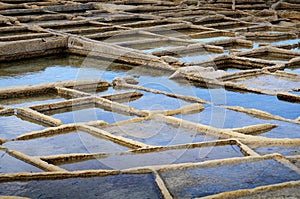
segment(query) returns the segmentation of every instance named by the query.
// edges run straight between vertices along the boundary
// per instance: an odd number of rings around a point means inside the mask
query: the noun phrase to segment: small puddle
[[[188,170],[174,170],[160,173],[171,193],[176,198],[188,198],[203,197],[223,192],[232,191],[240,189],[248,189],[261,186],[280,183],[300,179],[300,175],[277,162],[273,160],[264,160],[264,161],[244,163],[232,165],[209,168],[203,168]]]
[[[2,144],[7,148],[11,150],[15,150],[19,151],[28,155],[37,156],[43,156],[63,154],[80,153],[98,153],[127,151],[128,148],[119,145],[107,140],[95,137],[87,133],[78,131],[79,132],[67,132],[64,134],[54,135],[56,136],[38,138],[31,140],[13,141]]]
[[[96,198],[118,198],[122,199],[129,198],[138,198],[161,199],[162,196],[155,182],[153,174],[121,174],[119,175],[115,175],[102,177],[84,178],[75,178],[59,180],[34,180],[26,182],[14,182],[0,183],[0,195],[17,195],[22,197],[37,198]]]

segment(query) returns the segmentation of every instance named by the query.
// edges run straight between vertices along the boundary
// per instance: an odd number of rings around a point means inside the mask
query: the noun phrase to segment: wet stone
[[[162,198],[162,196],[154,182],[154,176],[150,174],[137,175],[131,174],[133,175],[116,175],[103,177],[83,178],[77,178],[58,180],[43,180],[24,182],[16,182],[0,183],[0,195],[10,195],[27,197],[34,198],[125,198],[152,198],[150,199]]]
[[[28,155],[40,156],[55,155],[60,154],[83,153],[99,153],[112,152],[127,151],[128,148],[119,145],[107,140],[95,137],[87,133],[81,132],[72,132],[64,134],[57,135],[50,137],[45,137],[33,139],[34,140],[14,141],[5,143],[4,146],[12,150],[16,150],[24,153]]]
[[[300,159],[298,158],[288,157],[287,159],[294,164],[299,168],[300,168]]]
[[[216,194],[221,192],[230,191],[241,189],[246,189],[289,181],[294,180],[300,180],[300,175],[277,162],[273,160],[263,160],[265,161],[243,163],[239,164],[215,167],[213,168],[203,168],[188,170],[178,170],[163,172],[160,173],[170,191],[175,198],[188,198],[201,197]]]

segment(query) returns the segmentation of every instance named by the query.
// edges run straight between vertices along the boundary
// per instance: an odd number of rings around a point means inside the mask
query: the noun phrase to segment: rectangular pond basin
[[[149,19],[135,18],[130,18],[128,19],[121,19],[110,21],[109,20],[109,24],[115,25],[119,25],[124,27],[137,28],[144,28],[149,27],[153,25],[160,25],[160,23],[159,22],[155,23],[148,23]],[[167,22],[163,23],[164,22],[161,22],[162,26],[163,24],[167,24]],[[146,23],[141,23],[141,22],[145,22]]]
[[[61,96],[54,92],[50,92],[42,95],[38,95],[14,98],[4,99],[0,99],[0,104],[3,105],[5,106],[3,107],[23,107],[37,104],[41,104],[57,102],[65,100],[65,98]]]
[[[278,122],[274,123],[279,125],[275,128],[269,131],[265,132],[259,135],[261,136],[271,138],[300,138],[300,125],[298,124],[291,123],[278,121]],[[270,122],[276,122],[271,120]]]
[[[105,109],[99,106],[94,104],[89,104],[91,105],[82,105],[71,107],[69,107],[53,110],[41,112],[54,118],[58,119],[64,124],[93,121],[102,120],[109,123],[114,123],[120,121],[129,119],[134,117],[126,113],[122,113],[112,112],[111,110]]]
[[[142,91],[140,92],[144,95],[138,99],[132,101],[124,102],[123,103],[128,105],[136,109],[143,110],[169,110],[177,109],[181,107],[181,106],[188,105],[189,103],[180,99],[176,98],[169,97],[165,95],[161,94],[156,94],[149,92]]]
[[[43,156],[63,154],[80,153],[107,153],[114,152],[127,151],[128,148],[117,144],[108,140],[96,137],[84,132],[77,131],[75,132],[67,132],[63,134],[60,134],[49,137],[43,137],[30,140],[24,140],[12,141],[2,144],[7,148],[11,150],[15,150],[19,151],[28,155],[39,156]]]
[[[162,28],[158,30],[150,30],[149,32],[156,34],[161,35],[168,37],[176,37],[184,39],[191,39],[191,37],[192,35],[200,33],[206,31],[205,29],[197,28],[174,28],[176,29],[169,28],[171,29],[166,28]]]
[[[60,55],[46,56],[45,57],[29,59],[7,63],[0,63],[0,87],[26,85],[34,85],[49,82],[85,79],[102,79],[110,82],[116,77],[120,76],[137,75],[139,76],[138,81],[141,83],[155,82],[160,84],[168,78],[166,77],[172,74],[166,71],[150,69],[143,67],[138,67],[130,65],[112,62],[107,60],[95,59],[91,57],[85,57],[68,54],[64,54]],[[164,79],[160,77],[164,75]]]
[[[268,146],[264,147],[256,147],[258,148],[252,147],[258,154],[263,155],[275,153],[278,153],[284,156],[299,155],[300,155],[300,146]]]
[[[77,162],[64,162],[60,165],[57,165],[60,167],[70,171],[82,170],[99,169],[126,169],[136,167],[159,165],[175,164],[193,162],[201,162],[210,160],[227,158],[236,157],[242,157],[243,155],[237,145],[225,145],[223,146],[217,146],[197,148],[171,149],[152,152],[146,153],[134,153],[116,154],[112,154],[107,157],[102,158],[98,159],[94,159],[83,161],[78,160]]]
[[[194,38],[193,36],[193,41],[198,42],[204,42],[202,43],[212,42],[216,41],[223,40],[231,39],[232,37],[225,36],[209,37],[205,37],[197,38],[197,36],[195,36]]]
[[[150,121],[144,121],[136,123],[131,123],[123,125],[112,127],[107,127],[103,129],[115,135],[121,136],[147,144],[152,145],[159,146],[163,146],[181,144],[206,141],[216,140],[217,138],[205,134],[201,134],[191,130],[181,127],[177,128],[158,121],[148,120]]]
[[[190,63],[195,63],[205,61],[222,54],[214,53],[205,52],[201,53],[199,52],[197,53],[193,53],[184,55],[185,54],[181,55],[180,53],[177,57],[179,57],[179,60],[183,61],[181,62]]]
[[[261,75],[253,76],[246,78],[242,78],[231,80],[234,82],[238,84],[244,85],[248,87],[267,91],[272,92],[289,91],[293,89],[293,88],[297,88],[300,87],[300,78],[289,78],[281,76],[265,74]]]
[[[299,66],[295,66],[287,68],[284,69],[285,72],[293,73],[299,75],[300,75],[300,64]]]
[[[16,158],[11,156],[7,153],[4,151],[0,150],[0,174],[12,173],[25,172],[42,172],[42,170],[20,160]]]
[[[189,121],[206,125],[212,126],[218,128],[240,128],[253,125],[265,124],[269,123],[270,124],[274,124],[279,125],[274,128],[267,131],[253,132],[253,135],[257,135],[265,137],[274,138],[300,138],[300,125],[293,123],[275,120],[262,119],[257,117],[253,117],[245,113],[235,111],[214,106],[208,105],[204,105],[205,109],[201,112],[192,114],[184,115],[179,114],[174,116],[175,117]]]
[[[102,60],[95,60],[95,59],[78,56],[71,55],[67,54],[62,55],[46,56],[46,57],[30,59],[8,63],[0,63],[0,87],[7,86],[30,85],[28,84],[34,85],[43,83],[47,82],[51,82],[68,80],[85,79],[105,79],[110,81],[117,76],[125,75],[125,72],[116,70],[112,71],[111,70],[107,70],[112,63]]]
[[[12,182],[0,183],[0,195],[7,195],[34,198],[98,198],[118,198],[122,199],[129,198],[138,198],[161,199],[162,196],[155,182],[153,174],[121,174],[119,175],[112,175],[103,177],[81,178],[76,178],[57,180],[34,180],[26,182]]]
[[[107,43],[115,43],[122,46],[126,47],[126,43],[124,42],[137,41],[148,39],[155,39],[156,37],[150,35],[139,33],[131,33],[133,34],[125,33],[121,33],[123,34],[118,34],[114,36],[108,38],[104,40],[103,41]]]
[[[22,134],[40,130],[44,129],[47,127],[40,125],[42,124],[34,123],[34,121],[13,114],[9,114],[7,115],[0,115],[0,138],[7,139],[12,139]]]
[[[181,42],[169,40],[164,40],[160,41],[156,40],[150,41],[152,40],[145,40],[145,42],[140,44],[136,44],[126,45],[126,47],[127,47],[140,50],[143,52],[147,53],[151,53],[157,51],[166,50],[175,47],[187,45],[189,43],[183,42]]]
[[[255,48],[259,47],[260,44],[278,45],[291,44],[297,44],[300,40],[298,39],[285,39],[269,40],[264,40],[250,39],[253,40],[253,47]]]
[[[193,82],[192,83],[182,79],[171,80],[167,77],[162,75],[161,73],[161,77],[154,76],[142,76],[137,79],[140,83],[140,85],[145,87],[154,89],[162,91],[171,92],[175,94],[178,94],[198,97],[205,100],[210,101],[218,105],[239,106],[246,108],[253,108],[271,113],[272,114],[281,116],[285,118],[294,119],[299,117],[299,104],[279,100],[277,96],[265,95],[243,92],[236,92],[231,90],[227,90],[223,88],[207,88],[200,84]],[[151,82],[154,83],[149,84],[149,77],[151,77]]]
[[[246,57],[256,58],[266,60],[268,60],[272,62],[279,63],[286,63],[291,59],[293,58],[291,57],[282,57],[275,55],[270,54],[272,53],[268,54],[270,53],[262,53],[260,54],[255,55],[251,55],[247,56],[246,54]]]
[[[173,170],[160,172],[163,179],[174,198],[192,198],[213,195],[222,192],[253,188],[261,186],[275,184],[300,179],[300,175],[274,160],[263,160],[263,161],[243,163],[223,166],[218,166],[210,168],[201,168]]]
[[[212,126],[218,128],[241,128],[241,127],[253,125],[258,124],[268,123],[271,121],[268,121],[253,117],[244,113],[234,111],[220,107],[211,105],[203,105],[205,109],[198,113],[189,114],[183,115],[181,114],[175,115],[175,117],[189,121],[206,125]]]

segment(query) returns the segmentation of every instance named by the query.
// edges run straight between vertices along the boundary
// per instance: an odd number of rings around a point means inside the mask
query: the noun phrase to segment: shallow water
[[[93,59],[75,56],[51,56],[49,57],[20,61],[10,65],[2,63],[0,71],[0,86],[20,85],[29,84],[39,84],[48,81],[56,81],[69,79],[84,78],[88,77],[93,78],[101,78],[105,80],[110,81],[117,76],[122,76],[135,75],[141,86],[147,87],[169,92],[174,93],[199,97],[206,100],[211,101],[217,104],[242,106],[246,108],[255,108],[288,118],[294,119],[299,116],[300,105],[298,104],[286,102],[278,100],[276,96],[261,95],[250,93],[242,93],[225,90],[222,88],[213,88],[209,89],[203,88],[195,84],[184,80],[176,81],[168,79],[168,76],[173,73],[154,69],[148,70],[142,67],[132,68],[122,64],[109,64],[112,62],[96,61]]]
[[[266,132],[257,132],[257,135],[265,137],[274,138],[300,138],[300,125],[294,124],[295,123],[284,122],[276,120],[267,120],[253,117],[247,114],[226,109],[209,105],[204,105],[205,109],[202,112],[193,114],[183,115],[175,115],[175,117],[184,119],[185,120],[197,123],[199,123],[219,128],[240,128],[246,126],[271,123],[269,124],[277,124],[278,126]]]
[[[126,113],[122,114],[116,112],[112,112],[108,110],[101,109],[100,107],[96,107],[93,105],[87,105],[83,106],[78,106],[60,109],[51,111],[43,112],[43,113],[48,115],[54,118],[58,119],[64,124],[74,123],[85,122],[100,120],[102,120],[108,123],[114,123],[119,121],[126,120],[132,118],[132,116],[125,114]]]
[[[1,150],[0,151],[0,174],[10,173],[27,172],[42,172],[42,170],[31,165],[26,163],[25,162],[11,156],[5,152]]]
[[[143,67],[135,67],[124,64],[114,63],[111,61],[97,60],[87,57],[83,57],[71,55],[63,55],[59,56],[50,56],[46,57],[20,61],[16,62],[12,62],[12,64],[4,63],[0,63],[0,86],[9,86],[26,85],[30,84],[34,85],[43,83],[67,80],[86,79],[102,79],[107,81],[111,81],[118,76],[127,76],[133,74],[141,76],[144,75],[139,79],[148,82],[152,82],[154,77],[157,77],[165,75],[170,75],[170,72],[152,69],[150,70]]]
[[[3,144],[6,148],[19,151],[28,155],[39,156],[55,155],[59,154],[82,153],[99,153],[112,152],[127,151],[128,149],[127,147],[123,147],[108,140],[97,138],[87,133],[83,132],[71,132],[69,133],[61,134],[49,137],[36,138],[32,140],[16,141],[8,142]]]
[[[285,68],[284,71],[287,72],[294,73],[300,75],[300,68]]]
[[[211,59],[216,56],[220,55],[221,54],[211,53],[210,54],[208,53],[206,54],[198,55],[184,56],[178,59],[186,63],[198,62],[207,60]]]
[[[24,182],[16,182],[0,183],[0,195],[14,195],[33,198],[104,198],[118,198],[122,199],[129,198],[141,198],[145,199],[148,198],[150,199],[163,198],[158,188],[155,183],[153,174],[140,174],[142,175],[134,174],[121,174],[119,175],[115,175],[103,177],[83,178],[76,178],[60,180],[43,180]]]
[[[40,130],[45,129],[46,127],[27,121],[23,120],[20,118],[14,115],[10,115],[12,116],[0,116],[0,138],[8,139],[12,139],[22,134]]]
[[[161,77],[158,82],[155,82],[156,79],[153,79],[153,84],[146,84],[147,87],[163,91],[171,92],[173,93],[191,96],[196,96],[200,98],[205,100],[210,101],[218,105],[239,106],[246,108],[253,108],[265,111],[275,115],[278,115],[287,118],[294,119],[299,117],[300,105],[295,103],[291,103],[283,101],[278,100],[276,96],[263,95],[244,92],[237,92],[226,90],[223,88],[204,88],[196,84],[190,83],[184,80],[179,81],[175,82],[170,80],[166,77]]]
[[[158,51],[167,50],[173,47],[177,47],[175,46],[160,46],[162,47],[158,47],[146,49],[140,50],[143,52],[148,53],[152,53]]]
[[[78,170],[101,169],[125,169],[135,167],[157,165],[176,164],[180,163],[195,162],[201,162],[210,160],[227,158],[236,157],[242,157],[243,155],[239,149],[236,145],[227,145],[223,146],[218,146],[208,147],[189,149],[184,149],[170,150],[158,152],[148,153],[142,153],[119,155],[111,155],[107,158],[95,159],[91,160],[60,165],[59,166],[65,169],[72,171]]]
[[[251,88],[256,88],[258,89],[265,90],[273,92],[286,92],[294,88],[300,87],[300,82],[299,80],[295,80],[288,78],[281,77],[273,75],[258,75],[260,76],[255,76],[247,78],[245,78],[235,79],[234,82],[247,86]]]
[[[210,42],[229,39],[232,37],[224,36],[218,36],[220,37],[205,38],[194,38],[193,40],[197,42]]]
[[[203,168],[188,170],[177,170],[166,172],[162,172],[161,175],[174,198],[188,198],[201,197],[216,194],[221,192],[253,188],[259,186],[274,184],[294,180],[300,180],[300,175],[277,162],[273,160],[265,160],[263,161],[246,163],[224,166],[220,166],[212,168]]]
[[[181,106],[188,105],[189,103],[185,101],[175,98],[169,97],[165,95],[159,94],[155,94],[147,92],[142,91],[140,92],[144,95],[142,97],[136,100],[128,102],[126,102],[124,103],[134,108],[142,110],[171,110],[180,108]]]
[[[213,140],[218,139],[205,134],[200,134],[196,132],[182,127],[176,128],[170,125],[168,125],[162,122],[150,120],[151,121],[143,121],[138,123],[134,123],[113,127],[108,127],[103,129],[115,135],[122,136],[134,140],[147,144],[157,146],[163,146],[181,144],[189,143],[194,142],[199,142]]]
[[[33,96],[27,97],[23,97],[4,99],[0,99],[0,104],[4,105],[4,107],[21,107],[33,105],[37,104],[41,104],[57,102],[65,100],[65,98],[63,98],[60,96],[54,93],[48,93],[44,95]]]
[[[284,156],[299,155],[300,155],[300,146],[289,147],[277,146],[272,146],[268,147],[264,147],[254,148],[255,151],[260,154],[263,155],[275,153],[279,153]]]
[[[283,39],[279,40],[253,40],[253,46],[254,48],[258,48],[259,46],[259,44],[263,43],[267,44],[278,45],[293,44],[297,44],[300,40],[300,39]]]

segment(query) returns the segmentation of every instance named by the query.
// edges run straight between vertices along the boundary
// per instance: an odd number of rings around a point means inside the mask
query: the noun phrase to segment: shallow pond
[[[47,127],[31,122],[33,121],[25,120],[25,118],[19,117],[18,117],[15,115],[0,116],[0,138],[8,139],[12,139],[22,134],[40,130],[44,129]]]
[[[49,137],[45,137],[37,138],[32,140],[16,141],[7,142],[3,144],[6,148],[19,151],[28,155],[39,156],[55,155],[59,154],[82,153],[98,153],[113,152],[126,151],[129,149],[126,147],[124,147],[107,140],[95,137],[87,133],[78,131],[80,132],[71,132],[57,135]]]
[[[129,198],[143,198],[156,199],[163,198],[158,188],[155,183],[153,174],[130,174],[124,175],[115,175],[103,177],[83,178],[77,178],[58,180],[42,180],[26,182],[16,182],[0,183],[0,195],[7,195],[20,196],[34,198],[98,198],[118,198],[122,199]]]
[[[1,150],[0,151],[0,174],[12,173],[25,172],[42,172],[42,170],[20,160],[11,156],[7,153]]]
[[[133,117],[125,113],[123,114],[115,112],[111,112],[110,110],[105,110],[100,107],[93,105],[83,105],[81,106],[77,106],[59,109],[48,111],[43,112],[43,113],[52,117],[58,119],[64,124],[74,123],[85,122],[100,120],[102,120],[108,123],[114,123],[120,121],[129,119]]]
[[[275,120],[270,120],[257,118],[241,112],[238,112],[227,109],[222,108],[209,105],[204,105],[205,109],[199,113],[190,114],[186,115],[175,115],[175,117],[183,119],[189,121],[193,122],[207,125],[219,128],[240,128],[246,126],[256,125],[261,124],[265,124],[269,123],[278,125],[278,126],[266,132],[258,132],[255,135],[272,138],[300,138],[300,125],[292,123]]]
[[[157,165],[177,164],[181,163],[194,162],[201,162],[210,160],[227,158],[236,157],[242,157],[243,155],[240,151],[239,147],[235,145],[227,145],[223,146],[216,146],[199,148],[187,149],[168,150],[164,151],[158,151],[146,153],[136,153],[119,155],[117,154],[113,155],[113,154],[107,157],[99,159],[95,159],[84,161],[63,164],[58,166],[67,170],[73,171],[78,170],[101,169],[125,169],[135,167]]]
[[[211,168],[197,168],[189,170],[175,170],[167,172],[162,172],[160,173],[171,193],[176,198],[190,198],[201,197],[216,194],[221,192],[253,188],[259,186],[274,184],[294,180],[300,180],[300,175],[277,162],[273,160],[264,160],[264,161],[244,163],[225,166],[219,166]]]
[[[194,142],[199,142],[212,140],[216,140],[217,138],[204,134],[206,133],[201,134],[194,131],[182,127],[176,128],[170,125],[164,124],[166,123],[151,120],[149,121],[144,121],[137,123],[132,123],[118,126],[114,127],[107,127],[103,129],[115,135],[122,136],[134,140],[147,144],[157,146],[163,146],[181,144],[189,143]]]

